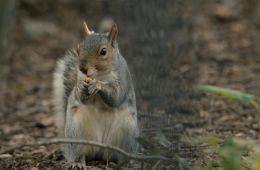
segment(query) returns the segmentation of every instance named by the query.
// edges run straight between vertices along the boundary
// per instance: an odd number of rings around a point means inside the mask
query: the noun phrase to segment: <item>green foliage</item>
[[[249,169],[256,170],[260,170],[260,149],[259,151],[260,146],[254,141],[250,140],[244,140],[233,138],[228,138],[221,142],[220,141],[218,137],[214,135],[209,135],[209,136],[204,139],[203,138],[203,143],[206,143],[209,147],[204,150],[204,153],[208,155],[205,161],[207,162],[205,165],[192,167],[193,170],[213,170],[217,168],[215,167],[219,167],[216,169],[231,170],[244,170]],[[211,160],[211,156],[215,158]]]
[[[256,155],[253,161],[252,166],[252,170],[260,170],[260,154],[259,154],[257,155]]]
[[[187,160],[183,159],[184,158],[179,158],[178,160],[179,170],[189,170],[190,169],[188,164]]]
[[[252,144],[255,151],[255,156],[252,161],[252,170],[260,170],[260,146],[259,145],[255,145],[254,143]]]
[[[232,138],[227,138],[221,143],[217,136],[213,135],[209,135],[209,136],[205,138],[202,142],[210,146],[203,151],[207,155],[205,161],[208,163],[204,164],[206,165],[193,167],[192,169],[199,170],[211,170],[216,169],[231,170],[244,170],[249,169],[256,170],[260,170],[260,146],[255,141],[251,140],[244,140]],[[234,90],[222,88],[214,86],[206,85],[197,85],[194,89],[206,93],[220,96],[240,101],[243,104],[252,104],[256,109],[260,110],[260,106],[255,100],[255,96],[251,94],[244,93]]]
[[[251,94],[245,93],[240,92],[240,91],[229,89],[219,87],[208,85],[198,85],[194,87],[195,90],[211,94],[220,96],[225,97],[229,99],[238,100],[242,103],[245,104],[252,104],[255,108],[260,109],[260,105],[255,101],[255,96]]]
[[[245,147],[239,145],[232,140],[234,139],[229,138],[225,140],[223,145],[220,149],[219,156],[220,154],[221,164],[222,165],[224,170],[242,170],[244,169],[242,165],[243,161],[242,160],[242,156],[245,151]]]

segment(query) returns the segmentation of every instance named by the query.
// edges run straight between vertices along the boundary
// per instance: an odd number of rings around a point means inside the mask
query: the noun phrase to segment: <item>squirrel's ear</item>
[[[108,35],[108,39],[112,46],[114,46],[115,42],[117,38],[118,32],[117,25],[114,23],[112,26]]]
[[[84,30],[87,36],[88,35],[95,33],[93,32],[95,31],[90,31],[87,25],[86,21],[84,21],[83,24]]]

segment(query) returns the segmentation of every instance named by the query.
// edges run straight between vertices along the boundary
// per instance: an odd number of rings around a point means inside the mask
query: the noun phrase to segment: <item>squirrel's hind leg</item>
[[[75,144],[65,144],[64,147],[64,155],[67,161],[67,170],[86,170],[86,163],[85,158],[84,147],[83,145]],[[68,138],[74,138],[70,136],[69,136]]]
[[[75,170],[79,169],[81,170],[85,170],[86,164],[84,153],[82,153],[82,145],[74,144],[65,144],[64,147],[64,156],[66,157],[67,163],[67,169],[70,170]]]
[[[75,89],[74,89],[69,97],[68,101],[66,118],[65,131],[65,137],[71,139],[84,139],[83,134],[81,130],[80,124],[78,123],[76,118],[77,116],[77,112],[79,112],[79,103],[75,98]],[[68,144],[64,144],[64,155],[67,161],[68,161],[68,165],[66,169],[71,170],[84,170],[86,169],[85,152],[85,146],[83,145],[72,143],[66,143]]]

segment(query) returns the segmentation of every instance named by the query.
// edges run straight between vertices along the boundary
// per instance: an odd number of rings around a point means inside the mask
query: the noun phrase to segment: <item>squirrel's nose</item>
[[[88,69],[87,68],[85,64],[81,63],[79,65],[79,70],[85,74],[87,74]]]
[[[94,70],[92,68],[88,68],[87,71],[87,76],[90,77],[94,74]]]
[[[80,64],[79,67],[80,71],[89,77],[93,76],[94,74],[94,69],[93,68],[86,66],[88,65]]]

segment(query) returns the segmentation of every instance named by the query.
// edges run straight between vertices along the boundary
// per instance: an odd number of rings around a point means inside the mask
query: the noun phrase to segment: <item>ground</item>
[[[57,130],[54,119],[53,106],[51,99],[51,83],[56,60],[64,54],[67,49],[74,47],[83,37],[82,21],[86,19],[91,29],[97,30],[99,24],[106,16],[110,16],[117,22],[119,30],[119,45],[122,53],[128,62],[135,81],[140,126],[143,138],[151,142],[141,147],[140,152],[150,154],[157,149],[156,153],[169,157],[180,157],[186,159],[190,166],[204,164],[206,160],[201,147],[188,143],[186,139],[196,139],[213,133],[223,139],[229,136],[237,136],[250,139],[259,139],[259,113],[253,106],[241,104],[237,101],[232,101],[219,97],[206,95],[192,91],[192,86],[196,84],[208,84],[235,89],[256,95],[258,100],[260,95],[260,51],[258,47],[260,40],[260,22],[258,18],[260,14],[260,3],[256,0],[249,1],[243,0],[234,0],[212,1],[200,0],[192,2],[178,0],[174,1],[133,1],[129,2],[115,1],[103,1],[87,2],[63,0],[56,1],[22,0],[17,2],[17,9],[15,15],[15,26],[12,36],[11,57],[0,85],[1,101],[0,106],[0,150],[19,143],[57,137]],[[64,164],[64,160],[59,146],[24,147],[8,154],[8,158],[0,158],[0,169],[29,169],[33,170],[42,169],[61,169]],[[105,166],[97,162],[88,163],[93,169],[104,168]],[[129,169],[140,169],[140,163],[134,162]],[[177,165],[168,163],[163,166],[172,169],[178,169]]]

